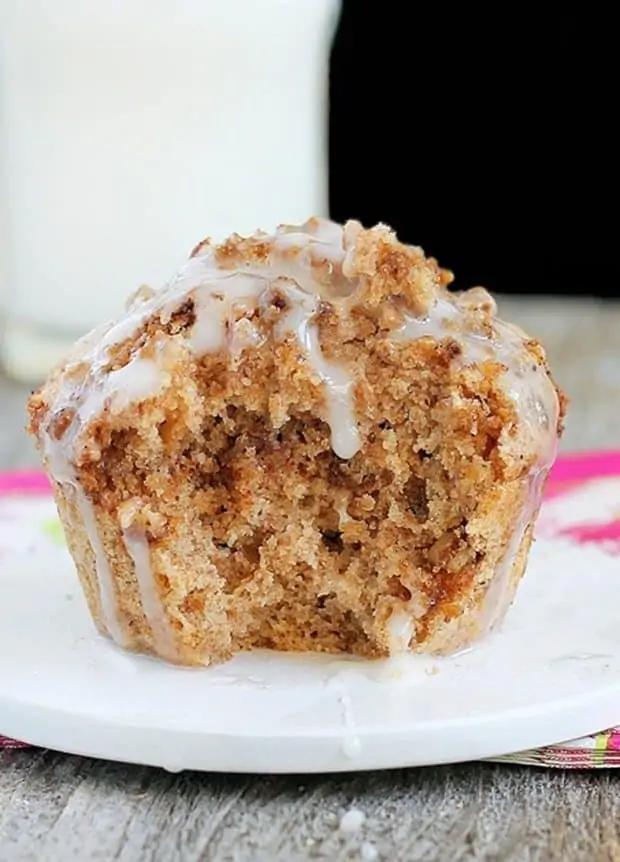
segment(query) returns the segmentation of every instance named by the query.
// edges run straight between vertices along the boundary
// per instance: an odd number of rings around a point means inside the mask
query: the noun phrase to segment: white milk
[[[0,343],[6,367],[16,377],[37,379],[71,340],[122,309],[125,296],[143,282],[157,287],[168,280],[200,238],[273,227],[281,221],[301,222],[311,214],[326,214],[326,99],[328,56],[339,0],[35,0],[0,0],[0,108],[0,163],[3,174],[3,224],[0,273],[4,282],[5,333]]]

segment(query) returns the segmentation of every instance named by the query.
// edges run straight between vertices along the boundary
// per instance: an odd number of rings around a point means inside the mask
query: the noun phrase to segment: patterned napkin
[[[545,501],[538,523],[538,534],[547,537],[559,536],[580,543],[596,543],[609,554],[620,555],[620,451],[564,456],[557,460],[548,484]],[[36,472],[0,473],[0,558],[18,543],[20,548],[63,545],[64,540],[50,495],[49,485],[43,474]],[[492,759],[497,762],[570,769],[606,768],[620,766],[620,726],[584,738]],[[0,736],[0,748],[26,748],[26,744]]]

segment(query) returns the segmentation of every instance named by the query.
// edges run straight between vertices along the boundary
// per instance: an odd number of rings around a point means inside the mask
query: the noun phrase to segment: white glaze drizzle
[[[114,580],[100,534],[94,510],[92,504],[78,483],[75,481],[71,483],[75,492],[75,498],[95,561],[102,619],[112,639],[121,646],[125,643],[124,635],[119,613]]]
[[[63,436],[58,440],[49,432],[43,435],[44,450],[50,472],[56,481],[73,489],[74,496],[95,561],[102,620],[114,641],[121,645],[125,643],[114,581],[100,534],[93,505],[82,488],[77,478],[74,464],[81,431],[106,408],[111,413],[119,413],[135,402],[157,394],[166,377],[156,362],[137,357],[132,363],[105,376],[97,377],[89,387],[85,387],[84,397],[76,405],[76,415]]]
[[[500,622],[511,601],[513,594],[511,583],[513,568],[527,530],[541,501],[547,469],[541,469],[535,472],[527,478],[528,485],[525,502],[517,516],[514,527],[503,556],[496,567],[480,608],[480,633],[484,634],[493,630],[498,622]]]
[[[338,364],[329,362],[323,355],[320,346],[318,328],[314,322],[314,318],[318,309],[318,299],[301,291],[296,285],[280,280],[292,306],[278,326],[278,334],[283,337],[290,332],[294,333],[299,343],[303,348],[313,370],[324,386],[327,398],[328,415],[327,420],[331,430],[331,446],[336,455],[344,459],[350,459],[359,451],[361,444],[355,413],[353,393],[354,380],[348,370]]]
[[[248,319],[235,319],[242,314],[252,314],[276,282],[289,301],[290,309],[277,329],[282,339],[290,331],[296,335],[310,366],[324,387],[327,411],[326,419],[331,429],[332,446],[340,458],[351,459],[361,446],[354,405],[354,380],[348,369],[325,359],[319,344],[318,330],[314,322],[320,298],[330,294],[330,289],[313,278],[312,263],[325,264],[332,275],[337,275],[344,259],[341,226],[322,220],[312,220],[305,227],[280,229],[273,239],[273,250],[266,264],[243,263],[235,270],[224,269],[215,261],[215,251],[211,246],[189,261],[167,288],[146,301],[141,297],[131,306],[128,315],[109,329],[99,345],[105,354],[112,347],[134,334],[155,313],[159,313],[165,322],[185,298],[193,298],[196,320],[188,341],[189,348],[197,357],[226,348],[235,355],[247,346],[261,345],[264,338]]]
[[[153,643],[157,654],[169,660],[174,661],[178,658],[178,651],[173,631],[165,614],[152,569],[151,564],[149,545],[145,531],[133,523],[123,529],[123,538],[126,550],[133,563],[144,615],[152,633]]]
[[[406,314],[403,326],[394,333],[393,342],[400,343],[429,337],[437,341],[452,337],[459,343],[463,351],[462,356],[454,360],[454,364],[469,365],[488,361],[503,365],[502,382],[504,393],[514,404],[525,449],[537,453],[540,470],[554,462],[556,451],[559,404],[556,390],[546,372],[524,346],[528,338],[515,327],[494,317],[491,324],[492,333],[484,334],[471,328],[471,323],[466,320],[465,313],[453,298],[439,297],[428,315],[420,319]]]

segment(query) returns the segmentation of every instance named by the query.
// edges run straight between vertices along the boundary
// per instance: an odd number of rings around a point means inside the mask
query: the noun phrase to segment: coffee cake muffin
[[[121,319],[86,336],[29,402],[30,430],[36,436],[87,602],[97,628],[125,648],[186,665],[207,665],[255,648],[385,656],[407,651],[447,655],[468,646],[497,625],[511,602],[525,566],[545,479],[555,456],[565,408],[539,343],[497,318],[494,300],[481,287],[455,294],[447,288],[453,277],[418,248],[401,244],[386,226],[366,230],[354,220],[342,226],[315,217],[302,226],[281,226],[275,233],[200,242],[177,277],[161,291],[138,290]]]

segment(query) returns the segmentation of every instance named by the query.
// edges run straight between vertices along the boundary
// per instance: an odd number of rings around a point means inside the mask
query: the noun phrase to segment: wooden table
[[[337,862],[375,858],[387,862],[422,860],[543,860],[620,861],[620,773],[561,773],[520,767],[477,764],[324,777],[252,777],[191,774],[172,775],[160,770],[105,763],[41,751],[25,750],[0,753],[0,862],[60,862],[97,860],[127,862],[299,862],[304,859]],[[573,401],[564,444],[565,450],[620,445],[620,304],[603,304],[593,301],[510,299],[500,303],[504,316],[513,319],[546,344],[554,371]],[[0,468],[31,466],[36,462],[32,446],[23,433],[25,389],[0,378]],[[338,831],[339,816],[354,806],[367,816],[360,830],[347,836]]]

